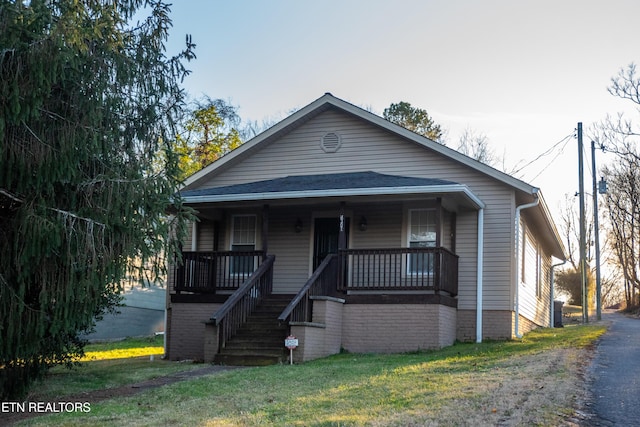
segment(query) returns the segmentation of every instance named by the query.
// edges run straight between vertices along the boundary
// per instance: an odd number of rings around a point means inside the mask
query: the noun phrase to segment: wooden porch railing
[[[446,249],[441,247],[430,248],[350,249],[340,251],[340,263],[341,271],[338,289],[344,291],[355,290],[380,291],[399,290],[429,290],[437,292],[446,291],[452,296],[458,295],[458,256]]]
[[[214,314],[210,319],[218,328],[219,348],[224,348],[228,340],[234,336],[240,326],[246,322],[247,318],[264,297],[268,296],[272,293],[273,277],[273,265],[275,260],[275,256],[271,255],[264,260],[260,266],[226,301]]]
[[[337,291],[370,291],[427,290],[437,292],[443,291],[454,297],[458,292],[458,256],[443,247],[430,248],[347,249],[339,252],[337,261],[331,261],[331,267],[323,266],[321,276],[319,267],[303,288],[313,287],[315,293],[321,284],[310,283],[319,279],[324,287],[331,285],[333,289],[323,290],[326,295],[332,295]],[[175,267],[175,292],[214,293],[221,290],[234,291],[241,287],[260,267],[264,256],[263,251],[251,251],[247,252],[232,251],[228,252],[183,252],[183,264]],[[320,295],[318,292],[310,295]]]
[[[237,251],[215,252],[194,252],[184,251],[182,255],[182,264],[175,263],[175,290],[178,294],[183,291],[201,293],[214,293],[220,290],[237,290],[259,267],[264,257],[264,251],[249,251],[245,252]]]
[[[335,293],[339,270],[340,262],[337,254],[331,254],[327,256],[294,298],[278,317],[278,321],[282,323],[291,321],[298,322],[312,322],[312,302],[311,297],[316,296],[329,296]]]

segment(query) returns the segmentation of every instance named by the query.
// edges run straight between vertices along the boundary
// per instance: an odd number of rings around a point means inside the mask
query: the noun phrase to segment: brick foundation
[[[222,304],[196,303],[172,303],[168,320],[168,328],[169,340],[167,344],[167,358],[170,360],[194,360],[201,361],[205,359],[204,351],[205,339],[205,324]]]
[[[433,304],[348,304],[344,306],[342,346],[350,352],[363,353],[394,353],[439,348],[453,344],[456,337],[456,308]]]
[[[319,358],[338,353],[341,349],[341,345],[343,322],[343,308],[344,300],[334,298],[321,297],[313,299],[313,316],[312,323],[295,323],[291,325],[291,333],[299,339],[299,346],[294,352],[294,362],[298,363]]]
[[[515,312],[504,310],[502,311],[494,310],[483,311],[483,339],[510,339],[515,338],[514,330],[515,326]],[[476,310],[459,310],[457,315],[458,319],[457,340],[464,342],[471,342],[476,340]],[[520,316],[519,321],[519,333],[524,334],[541,326],[536,324],[530,320]]]

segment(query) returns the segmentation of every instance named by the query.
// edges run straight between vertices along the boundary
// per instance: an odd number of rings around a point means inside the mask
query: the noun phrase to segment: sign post
[[[299,343],[297,338],[292,335],[290,335],[286,337],[285,342],[285,347],[289,349],[290,353],[290,364],[293,365],[293,350],[296,349]]]

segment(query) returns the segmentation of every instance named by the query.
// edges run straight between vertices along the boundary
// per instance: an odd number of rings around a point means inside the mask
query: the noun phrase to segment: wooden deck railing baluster
[[[240,286],[212,316],[210,320],[218,326],[219,348],[224,348],[227,342],[246,321],[249,315],[262,300],[265,297],[271,295],[273,283],[273,267],[275,256],[271,255],[265,258],[265,259],[257,270]]]
[[[421,290],[444,291],[453,296],[457,295],[458,285],[458,256],[443,247],[429,247],[427,248],[398,248],[376,249],[348,249],[339,251],[341,275],[346,280],[339,280],[338,289],[342,291],[365,291],[382,290],[386,291],[401,290]]]
[[[250,251],[196,252],[184,251],[182,255],[182,263],[175,263],[174,272],[176,292],[214,293],[221,290],[237,290],[259,267],[264,255],[263,251]]]
[[[339,258],[336,254],[329,254],[323,261],[306,283],[279,316],[278,320],[283,323],[291,321],[298,322],[312,322],[312,297],[317,296],[333,296],[339,276],[340,267]]]
[[[437,292],[445,292],[452,296],[458,295],[458,256],[442,247],[420,248],[350,249],[340,250],[334,267],[333,290],[344,291],[364,291],[425,290]],[[183,264],[174,267],[175,292],[214,293],[220,291],[235,291],[253,275],[260,266],[263,259],[263,251],[231,252],[183,252]],[[323,278],[323,284],[329,281]]]

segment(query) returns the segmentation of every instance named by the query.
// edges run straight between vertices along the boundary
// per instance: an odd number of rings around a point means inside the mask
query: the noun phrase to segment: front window
[[[256,246],[256,215],[238,215],[233,217],[231,251],[246,252],[254,251]],[[253,272],[255,268],[255,260],[253,256],[234,256],[231,265],[231,274],[249,274]]]
[[[435,210],[431,209],[427,210],[413,210],[409,211],[409,235],[408,240],[410,248],[432,248],[436,246],[436,219]],[[433,264],[434,258],[432,253],[423,253],[415,254],[411,253],[409,258],[408,271],[411,274],[417,274],[432,273],[434,268]]]

